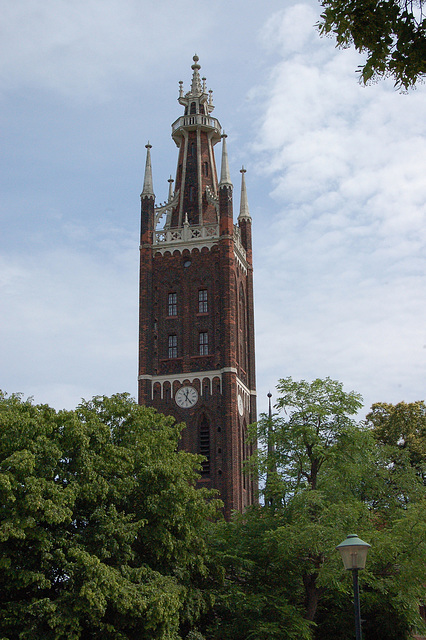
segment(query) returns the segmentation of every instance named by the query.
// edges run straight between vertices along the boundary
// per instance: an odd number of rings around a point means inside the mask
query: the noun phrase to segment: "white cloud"
[[[0,75],[9,157],[4,165],[4,200],[1,213],[6,220],[0,276],[1,313],[0,318],[0,387],[35,395],[36,400],[72,408],[82,396],[136,389],[137,329],[137,194],[141,184],[145,135],[153,142],[154,181],[159,200],[166,198],[168,173],[175,168],[176,151],[169,139],[169,125],[176,113],[177,80],[189,81],[191,57],[196,50],[215,94],[217,115],[228,132],[231,169],[239,162],[247,165],[249,195],[254,222],[259,409],[266,407],[266,394],[281,376],[310,378],[329,375],[365,395],[366,402],[424,398],[426,344],[425,301],[426,103],[425,86],[406,97],[394,92],[390,82],[362,89],[354,72],[362,59],[354,50],[336,50],[332,40],[320,38],[314,27],[320,8],[314,0],[282,7],[280,0],[269,0],[260,18],[257,0],[183,2],[136,0],[23,0],[14,3],[0,0],[2,19],[0,43]],[[98,109],[96,100],[109,101]]]
[[[426,111],[426,93],[423,87],[408,96],[396,93],[388,82],[364,89],[358,85],[353,71],[360,62],[357,52],[336,50],[330,41],[320,39],[306,26],[315,23],[312,7],[298,4],[271,17],[264,32],[270,51],[273,46],[278,56],[263,97],[265,108],[255,149],[263,157],[263,172],[274,181],[273,197],[278,210],[271,222],[270,242],[261,253],[262,269],[257,273],[259,350],[264,356],[259,375],[262,395],[262,375],[314,377],[328,375],[340,378],[366,395],[366,402],[421,398],[425,396],[426,350],[425,252],[426,246],[426,122],[419,116]]]

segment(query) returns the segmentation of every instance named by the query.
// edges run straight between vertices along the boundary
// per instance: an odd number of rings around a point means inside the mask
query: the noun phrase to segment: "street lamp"
[[[368,550],[372,546],[363,541],[355,534],[349,534],[345,540],[336,547],[340,552],[345,569],[352,571],[353,577],[354,600],[356,640],[362,640],[360,607],[358,577],[358,571],[365,568],[366,561]]]

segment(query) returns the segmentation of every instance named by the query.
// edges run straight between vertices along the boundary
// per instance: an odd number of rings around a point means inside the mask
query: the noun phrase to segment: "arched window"
[[[194,102],[192,102],[190,106],[190,114],[195,114],[196,112],[196,103]]]

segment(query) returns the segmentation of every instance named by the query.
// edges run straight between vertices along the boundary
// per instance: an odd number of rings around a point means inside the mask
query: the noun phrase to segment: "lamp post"
[[[349,534],[345,540],[336,547],[340,552],[345,569],[352,571],[353,579],[354,601],[356,640],[362,640],[360,606],[358,576],[358,571],[365,568],[366,561],[368,550],[372,546],[363,541],[355,534]]]

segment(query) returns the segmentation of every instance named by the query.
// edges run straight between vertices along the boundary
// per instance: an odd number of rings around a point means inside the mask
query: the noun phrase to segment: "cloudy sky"
[[[366,409],[374,402],[425,399],[426,360],[426,203],[426,85],[405,96],[394,91],[392,80],[365,88],[358,85],[356,70],[362,59],[354,50],[336,50],[332,40],[320,38],[314,27],[321,9],[316,1],[266,0],[261,6],[256,0],[201,1],[141,0],[0,0],[0,47],[1,187],[0,214],[0,388],[9,393],[18,392],[58,408],[74,408],[82,397],[126,391],[136,395],[139,213],[146,142],[151,141],[156,202],[167,199],[168,177],[176,171],[177,150],[170,136],[170,124],[182,113],[177,101],[179,79],[188,91],[193,53],[197,53],[216,106],[214,113],[226,131],[237,214],[239,201],[240,167],[244,164],[254,227],[258,390],[260,411],[266,409],[266,395],[282,377],[310,379],[329,376],[364,395]]]

